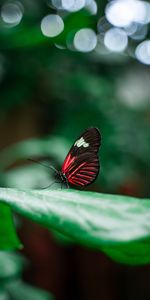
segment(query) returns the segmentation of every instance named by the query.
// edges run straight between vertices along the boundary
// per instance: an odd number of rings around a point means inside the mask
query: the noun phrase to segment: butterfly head
[[[66,184],[67,183],[67,179],[65,174],[60,171],[57,171],[55,174],[55,178],[56,182],[65,183]]]

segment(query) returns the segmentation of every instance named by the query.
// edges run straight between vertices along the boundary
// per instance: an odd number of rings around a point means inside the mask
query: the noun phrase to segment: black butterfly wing
[[[67,178],[68,182],[74,185],[83,186],[91,184],[96,178],[99,172],[99,166],[98,151],[100,146],[101,140],[100,131],[96,128],[89,128],[76,140],[74,144],[71,148],[63,164],[62,169],[62,173],[65,174],[66,178]]]

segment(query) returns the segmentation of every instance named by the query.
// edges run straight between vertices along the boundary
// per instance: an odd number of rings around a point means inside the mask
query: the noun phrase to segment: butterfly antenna
[[[54,184],[59,182],[53,181],[55,182],[53,182],[49,185],[45,187],[39,189],[43,190],[48,188],[52,186]]]
[[[49,168],[53,170],[57,173],[59,172],[52,166],[50,164],[49,166],[42,163],[36,160],[29,158],[28,160],[43,166]]]

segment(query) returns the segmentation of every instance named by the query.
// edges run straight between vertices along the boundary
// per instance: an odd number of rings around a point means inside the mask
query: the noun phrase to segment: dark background
[[[2,13],[6,1],[1,1],[0,38],[0,144],[1,154],[12,152],[12,145],[29,139],[34,144],[28,144],[28,149],[23,146],[24,159],[18,160],[18,151],[10,161],[7,154],[4,162],[1,155],[1,169],[0,178],[1,186],[11,187],[38,188],[43,187],[53,180],[51,171],[27,161],[30,155],[37,159],[44,160],[60,169],[67,152],[78,135],[88,127],[95,126],[99,128],[102,136],[102,145],[100,151],[101,172],[97,180],[88,190],[107,193],[130,195],[143,198],[150,196],[150,95],[150,77],[149,66],[137,60],[134,54],[136,46],[149,37],[149,24],[147,24],[147,33],[136,40],[129,37],[127,49],[123,52],[110,52],[105,48],[101,38],[112,24],[108,24],[106,19],[104,25],[100,18],[105,16],[106,1],[97,2],[98,10],[96,15],[91,15],[82,10],[72,13],[65,13],[60,10],[48,5],[48,1],[31,1],[23,0],[19,2],[11,1],[14,5],[22,5],[22,20],[17,24],[8,24],[4,21]],[[32,284],[52,292],[57,300],[67,300],[71,299],[94,300],[100,299],[107,300],[150,300],[150,270],[149,266],[130,267],[113,262],[102,253],[71,244],[52,233],[25,219],[20,219],[18,231],[24,246],[23,254],[27,257],[30,263],[24,274],[24,279]],[[100,38],[96,49],[88,53],[68,49],[67,39],[69,32],[73,34],[84,27],[92,28]],[[52,13],[57,13],[62,16],[65,23],[65,30],[58,36],[52,38],[43,36],[40,27],[42,17]],[[35,151],[34,146],[35,138],[44,141],[53,141],[48,153]]]

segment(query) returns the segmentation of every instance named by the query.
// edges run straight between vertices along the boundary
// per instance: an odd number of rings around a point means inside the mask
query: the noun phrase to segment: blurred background
[[[88,127],[94,126],[99,128],[102,136],[102,145],[100,151],[101,172],[94,184],[86,189],[101,192],[136,196],[141,198],[150,196],[150,54],[150,1],[130,0],[97,1],[93,0],[0,0],[0,6],[0,184],[4,187],[29,188],[42,188],[50,184],[53,180],[53,172],[43,166],[29,162],[27,158],[33,158],[60,169],[67,152],[77,137]],[[73,244],[61,237],[38,226],[25,219],[17,218],[18,233],[25,248],[20,252],[28,262],[23,274],[23,278],[26,283],[51,292],[55,300],[97,300],[101,299],[106,300],[150,300],[150,288],[149,284],[150,266],[134,267],[129,267],[115,263],[103,254]],[[5,257],[6,264],[13,260],[14,266],[23,266],[22,259],[11,257]],[[26,298],[34,300],[32,291],[28,291],[28,296],[13,296],[13,300]],[[18,277],[23,273],[17,271]],[[0,256],[1,263],[4,256]]]

